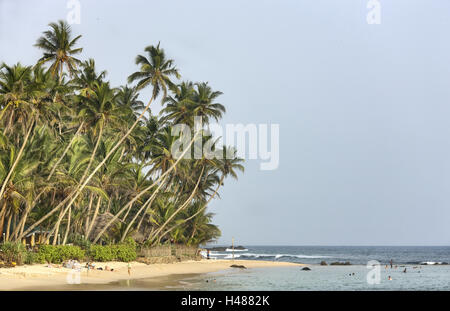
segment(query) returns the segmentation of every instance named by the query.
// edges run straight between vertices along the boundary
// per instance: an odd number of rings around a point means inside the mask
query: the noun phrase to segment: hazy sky
[[[289,1],[182,1],[107,1],[81,0],[81,24],[73,26],[73,32],[84,35],[79,42],[84,48],[83,58],[94,57],[99,69],[106,69],[113,85],[124,84],[128,75],[137,69],[133,60],[147,45],[160,43],[170,58],[175,59],[184,79],[209,82],[212,87],[225,92],[219,101],[228,108],[222,123],[280,123],[280,167],[273,171],[260,171],[258,160],[247,161],[245,174],[240,176],[239,181],[227,180],[221,192],[222,199],[214,201],[210,209],[217,214],[214,220],[222,230],[221,243],[229,244],[234,236],[237,244],[324,245],[450,245],[450,42],[450,0],[381,0],[381,25],[367,25],[367,0]],[[33,64],[42,53],[32,46],[50,21],[67,18],[66,0],[42,1],[0,0],[0,62]],[[148,100],[149,91],[141,93],[143,100]]]

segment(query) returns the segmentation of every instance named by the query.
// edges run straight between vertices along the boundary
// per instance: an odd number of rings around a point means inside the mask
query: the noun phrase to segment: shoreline
[[[248,268],[282,267],[285,266],[304,266],[304,264],[297,263],[250,260],[209,260],[203,259],[199,261],[192,260],[174,263],[162,264],[147,264],[136,262],[131,262],[131,275],[128,276],[127,263],[121,262],[95,262],[96,267],[103,267],[108,266],[115,271],[95,270],[90,270],[88,274],[87,269],[82,269],[79,275],[80,279],[80,284],[70,284],[68,280],[76,279],[76,275],[73,270],[66,268],[61,268],[49,267],[44,264],[19,266],[12,268],[0,268],[0,291],[14,290],[39,291],[43,290],[48,291],[71,290],[116,290],[122,287],[126,287],[127,282],[131,281],[135,282],[141,279],[145,279],[155,284],[154,290],[162,289],[166,286],[171,285],[183,279],[198,275],[235,269],[230,267],[231,264],[242,265]]]

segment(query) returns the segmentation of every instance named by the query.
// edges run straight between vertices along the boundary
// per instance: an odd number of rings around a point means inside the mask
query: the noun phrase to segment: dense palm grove
[[[98,72],[93,59],[81,61],[82,48],[78,47],[79,36],[72,36],[70,26],[61,21],[50,26],[37,41],[35,46],[44,52],[42,58],[33,66],[2,64],[0,68],[0,231],[3,241],[21,241],[34,232],[40,232],[46,242],[53,244],[65,244],[80,240],[92,243],[119,243],[130,237],[141,243],[155,245],[169,241],[191,245],[196,245],[213,240],[221,234],[219,228],[211,223],[213,214],[207,212],[208,204],[217,196],[226,176],[237,178],[238,171],[243,171],[242,160],[236,157],[186,159],[172,154],[172,147],[178,137],[171,134],[175,124],[193,124],[194,117],[202,117],[204,129],[208,128],[208,122],[219,120],[225,111],[224,107],[216,102],[221,93],[213,90],[207,83],[196,83],[181,80],[180,74],[174,63],[159,45],[145,47],[145,53],[136,57],[137,71],[128,77],[128,86],[113,87],[106,79],[106,71]],[[198,140],[206,141],[212,138],[205,129],[190,137],[190,147]],[[158,115],[151,114],[150,105],[158,100],[164,108]],[[151,89],[151,97],[144,102],[139,99],[139,91],[145,88]],[[230,150],[221,147],[217,151],[230,154]],[[192,151],[185,149],[182,155]]]

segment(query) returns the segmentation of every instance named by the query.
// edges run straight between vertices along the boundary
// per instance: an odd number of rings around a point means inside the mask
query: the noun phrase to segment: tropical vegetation
[[[114,86],[107,80],[107,71],[97,71],[95,59],[81,59],[83,49],[78,46],[81,36],[74,36],[70,27],[65,21],[50,24],[34,46],[44,53],[35,65],[1,63],[0,68],[0,231],[3,243],[20,242],[39,232],[42,244],[61,245],[61,248],[42,248],[40,257],[58,261],[73,255],[63,244],[89,245],[89,250],[97,258],[134,257],[127,249],[115,248],[105,250],[94,246],[120,244],[130,238],[143,245],[151,246],[171,242],[195,246],[217,239],[220,235],[219,227],[211,223],[213,215],[207,209],[211,201],[216,198],[227,177],[237,178],[237,174],[244,170],[243,160],[237,157],[235,150],[213,144],[214,153],[233,155],[225,157],[187,157],[192,151],[186,148],[180,156],[173,153],[174,146],[184,133],[173,134],[173,128],[180,124],[193,125],[196,117],[202,117],[203,127],[188,138],[189,145],[215,140],[207,130],[209,122],[220,120],[227,109],[217,101],[222,93],[212,89],[208,83],[181,80],[180,71],[159,44],[147,46],[143,54],[136,56],[137,71],[128,75],[128,85]],[[159,114],[152,113],[151,107],[156,101],[164,107]],[[139,92],[144,89],[150,90],[150,98],[142,100]],[[76,249],[77,257],[83,257],[83,250]]]

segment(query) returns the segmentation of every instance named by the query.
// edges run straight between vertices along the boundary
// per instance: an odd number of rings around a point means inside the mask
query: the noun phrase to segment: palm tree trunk
[[[58,226],[56,227],[56,231],[54,239],[53,245],[55,245],[55,239],[57,238],[57,234],[59,230],[59,224],[67,212],[71,207],[73,204],[75,200],[81,192],[77,192],[84,187],[77,187],[78,191],[76,189],[75,195],[70,202],[66,208],[62,210],[62,214],[60,216],[58,220]],[[94,158],[101,139],[103,128],[102,124],[100,127],[99,136],[98,138],[90,159],[88,166],[84,172],[83,175],[80,180],[80,183],[82,183],[85,177],[89,170]]]
[[[88,165],[83,174],[83,175],[80,180],[80,184],[81,184],[88,173],[93,162],[99,145],[102,137],[103,129],[103,124],[100,125],[99,135],[98,137],[89,161]],[[71,205],[70,203],[69,205]]]
[[[79,127],[69,143],[61,156],[58,160],[54,165],[47,179],[47,181],[49,180],[55,171],[57,167],[62,160],[65,156],[69,150],[73,143],[75,139],[79,134],[84,124],[84,121],[82,121]]]
[[[88,204],[88,209],[86,217],[85,228],[85,236],[86,236],[88,231],[89,225],[89,216],[90,214],[93,201],[93,197],[94,195],[92,192],[90,195],[89,206]]]
[[[142,211],[143,209],[147,207],[147,205],[151,205],[151,204],[159,191],[161,187],[165,182],[167,178],[167,176],[159,185],[158,187],[153,193],[150,197],[142,206],[135,215],[128,225],[123,234],[120,242],[123,242],[129,230],[133,224],[134,222]]]
[[[131,205],[127,210],[121,221],[124,222],[125,222],[126,219],[132,207]]]
[[[70,228],[71,222],[71,207],[68,212],[67,226],[66,230],[62,244],[63,245],[65,245],[67,240]]]
[[[116,150],[122,143],[131,133],[139,122],[143,116],[147,111],[149,109],[150,105],[154,99],[153,95],[148,104],[127,132],[114,146],[106,155],[104,158],[97,166],[93,171],[86,179],[83,183],[77,190],[75,194],[69,204],[70,205],[72,204],[81,193],[81,192],[89,182],[95,174],[106,162],[109,158]]]
[[[203,165],[203,167],[195,187],[191,194],[185,202],[169,217],[161,227],[157,229],[153,235],[154,236],[149,237],[149,241],[151,242],[175,216],[182,210],[187,206],[194,196],[198,188],[198,186],[203,175],[204,167]]]
[[[54,208],[48,213],[29,227],[19,238],[20,239],[22,238],[29,233],[36,227],[52,215],[66,203],[70,198],[73,193],[69,195]]]
[[[105,226],[99,233],[95,239],[94,239],[93,243],[96,243],[104,233],[110,225],[114,223],[127,208],[133,204],[136,200],[153,187],[156,183],[160,182],[163,178],[173,170],[178,163],[184,156],[190,150],[193,143],[200,131],[196,133],[188,146],[182,153],[179,157],[169,169],[164,173],[151,185],[142,191],[133,199],[118,212]]]
[[[0,238],[3,238],[3,233],[4,221],[6,214],[6,209],[7,203],[6,205],[6,200],[4,200],[3,206],[1,210],[0,211]]]
[[[25,147],[28,141],[28,139],[34,124],[34,119],[31,123],[27,133],[17,156],[11,168],[8,173],[8,174],[4,180],[2,187],[0,191],[0,199],[1,199],[3,195],[6,188],[6,186],[15,168],[19,162]]]
[[[203,207],[200,208],[196,213],[185,219],[181,222],[176,224],[164,232],[162,235],[163,236],[170,232],[177,227],[196,217],[199,214],[205,209],[213,198],[214,198],[223,182],[225,176],[223,174],[215,191],[210,197]]]
[[[9,241],[10,232],[10,228],[12,216],[12,211],[10,211],[8,218],[6,232],[5,241]]]
[[[46,188],[39,193],[30,205],[27,204],[27,207],[24,212],[20,220],[19,219],[19,224],[14,233],[13,232],[13,236],[17,236],[16,241],[22,235],[27,218],[29,213],[36,205],[40,197],[44,192],[45,192]],[[20,229],[20,232],[18,232],[18,229]]]
[[[156,198],[156,196],[151,200],[153,201],[150,201],[142,215],[142,216],[136,228],[136,231],[140,231],[139,230],[142,224],[144,219],[145,219],[145,215],[149,212],[148,211],[151,207],[155,198]]]
[[[61,223],[63,216],[64,218],[63,210],[61,210],[57,221],[54,228],[47,238],[49,240],[53,232],[54,234],[53,243],[51,244],[56,245],[59,232],[60,223]]]
[[[94,216],[93,214],[92,218],[90,222],[90,225],[87,232],[86,233],[86,239],[88,239],[94,224],[97,217],[98,213],[101,203],[101,196],[99,196],[98,199],[95,211],[94,212]]]
[[[121,162],[121,160],[123,156],[125,151],[125,147],[123,147],[121,153],[120,158],[119,156],[118,162]]]

